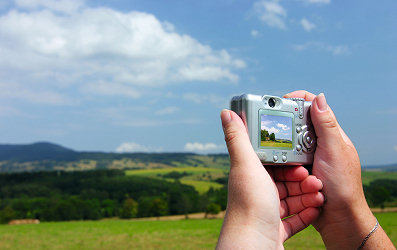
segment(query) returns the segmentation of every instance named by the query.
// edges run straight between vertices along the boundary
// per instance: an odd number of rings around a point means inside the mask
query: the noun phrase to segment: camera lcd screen
[[[276,148],[293,149],[293,135],[292,131],[293,127],[293,115],[290,113],[285,113],[281,115],[277,115],[269,114],[263,110],[260,114],[260,127],[261,131],[260,136],[260,146],[268,148]]]

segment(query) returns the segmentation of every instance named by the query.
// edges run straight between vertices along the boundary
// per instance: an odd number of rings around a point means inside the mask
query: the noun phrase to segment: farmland
[[[221,227],[222,219],[197,219],[170,221],[163,221],[121,220],[115,219],[113,220],[89,221],[57,222],[49,222],[36,225],[20,225],[16,226],[4,225],[0,225],[0,249],[121,249],[214,249]],[[285,244],[286,249],[324,249],[321,238],[312,226],[290,239]],[[397,241],[397,213],[380,213],[376,215],[380,223],[394,243],[395,245]]]
[[[173,181],[173,179],[164,177],[172,173],[180,173],[183,177],[179,179],[182,184],[191,185],[201,194],[209,190],[210,187],[217,188],[223,187],[221,186],[223,185],[214,181],[215,179],[220,178],[227,176],[226,170],[219,168],[193,167],[171,167],[167,168],[147,169],[131,170],[127,170],[126,173],[128,175],[132,175],[149,177],[154,178],[165,178],[166,180]]]

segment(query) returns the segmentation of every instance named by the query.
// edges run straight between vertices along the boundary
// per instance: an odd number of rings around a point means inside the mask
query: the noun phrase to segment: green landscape
[[[39,143],[20,147],[0,145],[0,223],[0,249],[107,249],[111,248],[156,249],[214,249],[222,222],[221,216],[216,216],[226,205],[229,160],[227,155],[202,155],[175,153],[153,154],[138,153],[132,154],[123,154],[92,152],[77,152],[53,144]],[[363,185],[369,205],[382,211],[388,211],[397,206],[397,166],[378,167],[363,171]],[[321,238],[311,226],[289,240],[285,245],[287,249],[324,249]],[[384,212],[375,214],[393,242],[397,243],[397,212]],[[8,222],[23,219],[40,219],[40,224],[7,225]]]
[[[86,221],[58,222],[51,222],[41,223],[37,225],[20,225],[16,226],[0,225],[0,249],[214,249],[222,223],[222,219],[196,219],[172,221],[154,221],[116,220]],[[285,243],[285,249],[325,249],[320,236],[312,226],[294,236]],[[397,241],[397,213],[378,213],[375,214],[383,228],[395,244]]]

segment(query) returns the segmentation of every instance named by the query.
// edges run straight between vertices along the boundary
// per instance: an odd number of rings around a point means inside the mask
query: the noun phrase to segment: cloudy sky
[[[266,115],[262,114],[261,117],[261,130],[265,129],[270,134],[274,133],[276,139],[286,139],[292,141],[292,118],[283,116]]]
[[[324,92],[339,121],[358,149],[363,165],[397,163],[397,110],[395,94],[397,90],[397,2],[393,0],[378,2],[365,0],[341,1],[330,0],[190,1],[175,0],[169,1],[135,0],[94,1],[72,0],[1,0],[0,8],[0,143],[29,143],[39,141],[49,141],[78,150],[90,150],[126,152],[142,151],[149,152],[189,151],[203,153],[226,152],[218,114],[232,96],[243,93],[279,95],[298,89],[305,89],[315,93]]]

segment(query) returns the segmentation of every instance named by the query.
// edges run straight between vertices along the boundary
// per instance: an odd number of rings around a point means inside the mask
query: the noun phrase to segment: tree
[[[167,214],[168,210],[168,205],[163,199],[159,198],[153,198],[151,202],[150,211],[151,215],[156,216],[159,220],[159,217]]]
[[[271,141],[275,141],[275,134],[273,133],[272,132],[269,136],[269,138]]]
[[[7,223],[11,220],[14,219],[15,213],[15,211],[9,206],[5,207],[4,209],[0,210],[0,223]]]
[[[189,219],[188,214],[192,207],[192,203],[188,196],[186,194],[182,194],[182,195],[178,201],[177,203],[178,207],[178,211],[179,213],[183,213],[185,215],[185,219]]]
[[[136,201],[131,198],[127,198],[123,203],[123,204],[120,215],[121,218],[133,218],[137,216],[138,210],[138,204]]]
[[[262,141],[266,141],[269,137],[269,134],[267,130],[263,129],[262,131],[261,129],[261,139]]]
[[[208,214],[215,215],[217,215],[221,210],[221,209],[220,205],[219,205],[215,203],[212,203],[208,205],[206,209],[205,218],[209,217],[208,216]]]
[[[391,198],[389,190],[382,186],[375,186],[371,185],[369,191],[369,197],[371,201],[371,203],[375,206],[380,206],[382,210],[384,208],[384,204],[385,202],[390,200]]]

